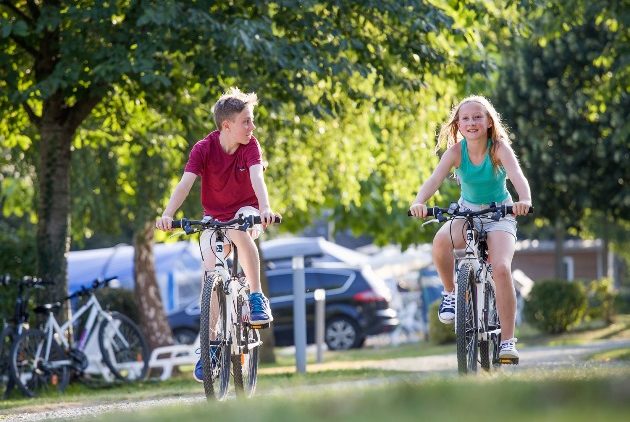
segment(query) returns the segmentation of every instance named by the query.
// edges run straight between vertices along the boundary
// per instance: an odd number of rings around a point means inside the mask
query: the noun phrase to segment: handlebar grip
[[[172,223],[172,228],[182,228],[182,220],[173,220]]]
[[[434,208],[432,207],[427,207],[427,217],[434,216]],[[412,211],[408,210],[407,214],[410,218],[412,216],[411,212]]]
[[[282,217],[275,214],[273,223],[278,224],[280,224],[282,221]],[[259,216],[254,216],[253,219],[253,223],[256,224],[262,224],[261,217]]]
[[[513,208],[511,205],[507,205],[509,206],[506,206],[506,214],[513,214]],[[534,210],[534,207],[532,206],[531,205],[528,211],[528,214],[533,214]]]

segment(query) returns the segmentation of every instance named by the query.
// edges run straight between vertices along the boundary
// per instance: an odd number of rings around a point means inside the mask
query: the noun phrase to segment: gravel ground
[[[131,412],[160,406],[187,405],[204,401],[205,397],[201,394],[192,396],[175,397],[136,401],[125,401],[104,404],[66,403],[58,405],[47,405],[25,413],[23,409],[9,409],[0,413],[0,421],[23,421],[68,420],[101,416],[105,413],[119,411],[127,411]],[[342,390],[355,387],[385,385],[402,379],[419,378],[437,374],[456,377],[457,367],[455,353],[444,355],[350,363],[346,362],[332,362],[321,365],[345,367],[349,366],[380,369],[405,372],[405,375],[359,381],[342,382],[326,386],[327,390],[334,389]],[[536,368],[541,369],[563,367],[585,367],[594,365],[583,360],[585,356],[609,349],[630,347],[630,340],[617,340],[613,341],[600,341],[577,346],[539,347],[526,348],[520,351],[521,365],[505,368],[505,370],[521,371]],[[258,394],[274,396],[286,395],[286,391],[279,389],[260,393]],[[321,389],[321,386],[302,386],[291,391],[307,392],[311,389]]]

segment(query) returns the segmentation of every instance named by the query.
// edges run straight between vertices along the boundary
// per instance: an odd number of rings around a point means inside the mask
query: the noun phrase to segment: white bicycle
[[[258,329],[268,327],[269,323],[262,325],[254,325],[249,318],[249,288],[247,280],[238,273],[238,254],[235,246],[230,240],[228,234],[229,229],[244,231],[262,222],[259,216],[241,216],[227,222],[221,222],[213,219],[195,220],[182,219],[173,221],[172,228],[182,228],[187,235],[206,230],[212,230],[215,241],[213,250],[216,258],[216,264],[213,270],[205,272],[201,295],[200,314],[200,346],[203,369],[203,379],[205,395],[209,399],[223,400],[227,395],[230,376],[230,365],[232,365],[236,394],[251,397],[255,392],[259,359],[259,348],[262,344]],[[234,253],[231,269],[229,270],[224,247],[227,241]],[[275,222],[280,223],[281,219],[276,217]]]
[[[131,319],[117,312],[108,312],[103,309],[94,294],[95,290],[106,285],[113,279],[95,280],[90,288],[84,287],[64,299],[68,300],[83,296],[88,297],[88,301],[75,312],[71,319],[60,325],[53,314],[61,308],[61,302],[50,303],[38,306],[33,311],[48,316],[43,330],[35,329],[25,331],[14,343],[11,353],[11,370],[19,389],[27,396],[34,397],[40,390],[54,387],[62,391],[68,383],[72,372],[82,373],[87,369],[92,357],[87,355],[88,346],[97,340],[102,361],[116,378],[125,381],[143,380],[148,371],[149,348],[139,328]],[[87,319],[76,342],[72,337],[70,328],[88,311]],[[91,353],[97,348],[92,348]]]
[[[463,374],[477,371],[477,364],[480,363],[482,368],[489,371],[493,365],[506,364],[518,364],[518,358],[510,359],[499,359],[499,352],[501,341],[501,327],[496,304],[495,284],[492,275],[491,265],[487,262],[488,256],[487,233],[483,227],[484,221],[492,220],[496,221],[512,212],[512,206],[491,204],[488,208],[477,211],[460,210],[458,203],[452,203],[449,208],[432,207],[427,209],[427,215],[436,217],[422,224],[441,223],[455,219],[464,219],[465,256],[455,258],[457,293],[455,327],[456,334],[458,370]],[[479,222],[479,231],[475,227],[475,219]],[[529,212],[534,212],[531,206]]]

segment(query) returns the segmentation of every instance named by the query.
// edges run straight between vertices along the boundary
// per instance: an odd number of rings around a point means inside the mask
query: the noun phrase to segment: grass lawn
[[[259,395],[255,400],[231,400],[221,403],[200,402],[186,405],[171,406],[136,412],[123,412],[108,414],[96,420],[107,421],[192,421],[218,418],[222,421],[298,421],[302,422],[332,420],[365,422],[370,421],[466,420],[515,421],[564,421],[625,420],[630,411],[630,366],[620,368],[596,367],[578,371],[571,369],[492,374],[473,377],[433,377],[421,379],[405,379],[369,386],[339,385],[333,384],[324,388],[296,388]]]
[[[325,351],[323,366],[314,363],[315,357],[313,353],[308,354],[308,374],[296,374],[293,354],[290,349],[277,349],[277,363],[269,365],[261,365],[258,388],[258,393],[285,396],[290,392],[292,402],[308,407],[308,394],[299,393],[300,389],[328,391],[326,386],[365,380],[396,379],[396,395],[387,394],[388,406],[395,406],[399,395],[405,398],[408,393],[424,396],[425,390],[437,395],[439,391],[446,389],[462,395],[464,401],[470,400],[464,390],[480,383],[490,396],[498,393],[497,400],[504,400],[499,384],[508,389],[514,389],[513,394],[529,394],[529,384],[538,380],[554,383],[556,377],[546,378],[550,371],[544,368],[537,372],[527,371],[523,376],[518,372],[506,371],[488,376],[484,374],[476,378],[458,378],[454,372],[452,377],[434,374],[431,378],[403,372],[362,368],[361,363],[380,360],[424,356],[456,352],[454,344],[436,346],[426,342],[420,342],[395,346],[375,345],[356,350],[339,352]],[[191,368],[182,367],[182,374],[165,381],[148,381],[140,383],[107,385],[94,388],[75,382],[62,394],[53,391],[34,399],[25,399],[17,390],[9,399],[0,401],[0,421],[6,414],[15,414],[21,410],[50,409],[100,403],[112,403],[169,397],[201,397],[203,387],[191,379]],[[527,346],[540,345],[581,344],[600,339],[630,338],[630,315],[621,315],[614,324],[607,327],[592,327],[578,330],[558,336],[545,336],[528,328],[529,333],[519,333],[519,345]],[[624,374],[630,380],[630,349],[617,349],[596,354],[588,358],[596,365],[607,367],[622,368],[608,373],[600,371],[591,374],[598,383],[618,383],[617,374]],[[573,373],[559,373],[558,378],[567,378],[565,388],[587,388],[579,384],[590,376],[575,368]],[[368,406],[371,401],[364,403],[362,396],[371,397],[373,386],[357,395],[349,390],[342,393],[357,406]],[[625,392],[630,392],[630,385],[624,384]],[[412,416],[400,414],[401,420]],[[435,403],[424,403],[430,409]],[[229,410],[236,415],[242,410]],[[476,387],[470,397],[476,397]],[[221,404],[227,409],[233,405]],[[327,401],[336,399],[324,397]]]

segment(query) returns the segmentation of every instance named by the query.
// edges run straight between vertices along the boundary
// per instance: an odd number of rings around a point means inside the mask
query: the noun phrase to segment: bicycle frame
[[[216,259],[215,267],[206,273],[217,274],[222,280],[221,286],[216,286],[222,288],[226,298],[226,305],[228,308],[226,324],[230,337],[226,340],[230,346],[231,354],[236,355],[247,353],[246,348],[249,350],[262,344],[261,340],[256,343],[242,345],[238,337],[237,324],[238,318],[237,313],[239,308],[238,303],[238,298],[242,289],[246,288],[247,284],[244,285],[239,282],[237,274],[238,260],[238,253],[236,247],[229,239],[226,233],[227,229],[218,229],[216,232],[214,251]],[[234,258],[231,273],[228,271],[225,250],[225,241],[226,237],[234,252]],[[249,319],[249,306],[242,306],[242,312],[248,312],[243,317],[244,322]]]
[[[90,312],[86,323],[82,331],[76,348],[82,352],[84,351],[89,338],[96,330],[98,326],[97,322],[106,319],[112,322],[112,318],[108,313],[104,311],[94,294],[92,294],[87,302],[73,315],[71,319],[60,325],[57,321],[52,311],[49,314],[44,329],[44,333],[46,333],[46,348],[45,359],[49,358],[52,345],[52,341],[56,341],[67,351],[71,350],[74,343],[72,339],[69,340],[66,335],[69,331],[69,327],[73,324],[85,313],[89,310]],[[52,366],[57,367],[64,365],[72,365],[72,360],[55,362]],[[121,341],[125,343],[125,347],[129,347],[124,336],[120,336]],[[116,330],[119,328],[113,325]]]
[[[459,272],[464,264],[468,263],[473,269],[475,276],[474,278],[475,282],[474,286],[476,291],[476,301],[475,305],[477,310],[477,336],[479,341],[485,341],[489,340],[491,336],[500,334],[501,330],[500,328],[490,331],[485,331],[484,326],[484,318],[489,309],[484,309],[484,299],[486,287],[486,283],[490,283],[496,292],[495,284],[492,275],[491,265],[487,263],[484,257],[481,257],[479,251],[480,241],[485,242],[487,234],[484,230],[478,231],[474,228],[473,217],[469,216],[465,218],[466,233],[465,236],[466,243],[465,250],[465,256],[461,258],[456,258],[455,263],[456,272]]]

